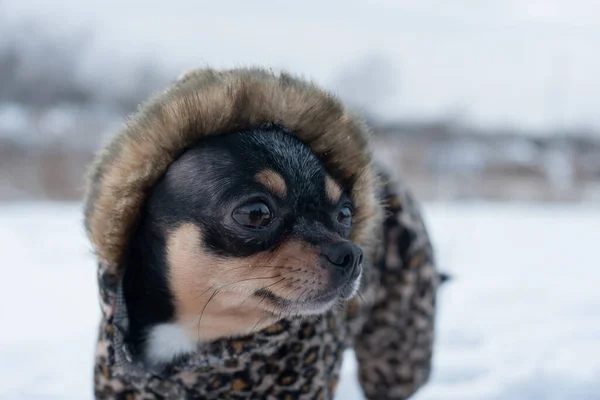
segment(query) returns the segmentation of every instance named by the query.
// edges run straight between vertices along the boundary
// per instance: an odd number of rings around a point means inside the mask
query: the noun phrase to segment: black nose
[[[349,272],[362,263],[363,254],[360,248],[352,243],[348,242],[341,242],[330,245],[325,249],[324,254],[330,262],[341,269],[346,270]]]

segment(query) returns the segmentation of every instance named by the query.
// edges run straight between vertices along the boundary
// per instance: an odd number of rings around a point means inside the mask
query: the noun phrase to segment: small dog
[[[85,204],[85,225],[98,261],[98,279],[102,314],[94,373],[94,391],[96,399],[333,399],[345,349],[355,350],[360,384],[368,399],[406,399],[426,383],[431,369],[437,289],[443,278],[436,270],[433,250],[416,202],[405,186],[394,183],[372,159],[367,125],[346,110],[336,98],[312,84],[292,76],[259,69],[205,70],[189,72],[144,104],[100,152],[91,170]]]
[[[265,328],[286,316],[319,315],[329,310],[340,300],[348,300],[357,293],[361,276],[363,255],[360,247],[349,241],[354,206],[347,193],[327,172],[312,151],[294,136],[280,129],[236,133],[210,137],[188,150],[171,165],[164,176],[151,191],[125,261],[124,292],[130,323],[128,342],[134,354],[150,364],[166,364],[195,350],[197,341],[209,341],[223,337],[240,336]]]

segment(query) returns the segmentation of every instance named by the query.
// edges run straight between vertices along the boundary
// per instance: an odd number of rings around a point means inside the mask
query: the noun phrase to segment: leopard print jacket
[[[322,316],[285,319],[262,331],[243,338],[227,339],[199,345],[196,355],[158,371],[151,371],[132,361],[123,339],[127,326],[127,318],[119,285],[120,279],[103,266],[99,266],[99,285],[103,316],[98,339],[94,377],[94,390],[96,399],[333,399],[344,352],[347,348],[353,348],[359,365],[359,380],[367,399],[406,399],[426,383],[430,374],[434,333],[436,294],[441,279],[436,270],[432,247],[418,207],[407,188],[387,181],[383,187],[382,197],[386,212],[381,231],[381,245],[369,264],[365,263],[363,284],[359,296]]]

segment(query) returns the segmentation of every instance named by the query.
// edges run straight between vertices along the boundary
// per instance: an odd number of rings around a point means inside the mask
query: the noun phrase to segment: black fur
[[[123,281],[124,293],[131,325],[128,340],[134,354],[143,353],[145,334],[150,327],[159,323],[172,321],[174,314],[173,298],[167,281],[167,263],[165,257],[165,242],[168,233],[182,223],[191,222],[198,225],[203,233],[205,250],[226,257],[241,257],[277,248],[278,244],[291,237],[299,237],[309,243],[323,245],[348,237],[350,229],[339,224],[336,219],[340,209],[345,206],[354,207],[345,193],[336,205],[325,194],[325,171],[320,160],[296,137],[277,128],[249,131],[209,137],[186,151],[172,164],[167,172],[152,189],[143,208],[140,222],[131,239],[129,249],[124,261],[125,273]],[[254,200],[264,201],[276,214],[271,228],[257,231],[248,230],[235,222],[231,212],[241,205]],[[272,194],[254,179],[257,173],[269,168],[283,176],[287,186],[287,193],[281,198]]]

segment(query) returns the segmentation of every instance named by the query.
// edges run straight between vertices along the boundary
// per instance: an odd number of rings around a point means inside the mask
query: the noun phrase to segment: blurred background
[[[137,104],[175,78],[183,70],[203,66],[227,67],[257,65],[285,69],[308,77],[336,93],[368,117],[386,157],[410,178],[420,198],[452,200],[475,199],[574,202],[600,199],[600,80],[597,76],[600,66],[600,5],[593,1],[577,0],[459,1],[444,6],[432,1],[397,1],[291,2],[279,1],[204,3],[178,0],[170,2],[110,1],[82,3],[74,0],[40,2],[1,0],[0,13],[0,198],[7,200],[42,199],[76,200],[81,196],[82,170],[97,147]]]
[[[426,0],[279,1],[275,0],[205,2],[188,0],[103,2],[0,0],[0,240],[0,268],[13,284],[0,293],[0,310],[9,330],[0,334],[0,368],[8,372],[0,380],[0,398],[84,398],[91,395],[91,363],[98,311],[93,260],[81,226],[81,205],[85,168],[101,144],[143,100],[189,69],[203,67],[265,66],[306,76],[333,92],[365,115],[374,130],[376,155],[407,181],[421,200],[442,268],[457,278],[441,292],[438,341],[432,383],[417,396],[422,399],[597,399],[600,392],[600,296],[592,282],[600,276],[595,248],[600,232],[600,5],[594,0],[461,0],[443,3]],[[345,364],[340,399],[361,399],[351,354]]]

